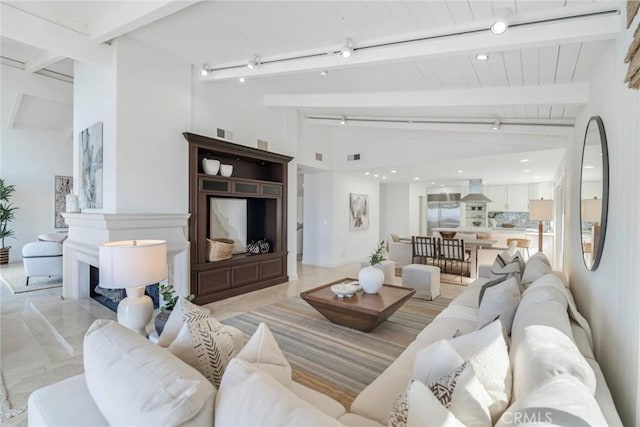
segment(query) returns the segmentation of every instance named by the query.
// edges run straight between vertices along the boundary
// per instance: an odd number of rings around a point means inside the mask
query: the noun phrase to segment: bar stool
[[[511,238],[506,240],[508,247],[512,242],[516,242],[517,244],[517,248],[526,249],[527,256],[527,260],[530,256],[529,252],[529,248],[531,247],[531,242],[529,239],[515,238]]]

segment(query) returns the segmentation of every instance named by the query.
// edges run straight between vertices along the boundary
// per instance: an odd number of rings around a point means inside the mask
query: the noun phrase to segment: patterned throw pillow
[[[489,281],[482,285],[479,295],[478,306],[480,306],[482,302],[482,300],[487,289],[500,284],[504,282],[507,278],[506,276],[502,277],[499,277],[495,279]]]
[[[229,362],[236,354],[233,337],[227,328],[212,316],[199,310],[196,305],[184,300],[183,305],[183,316],[184,324],[178,335],[168,348],[169,351],[204,375],[214,386],[218,388],[224,372]]]
[[[509,277],[516,277],[519,282],[522,275],[521,263],[522,259],[518,255],[518,253],[512,257],[506,257],[504,253],[497,256],[492,266],[490,276],[491,280],[502,278],[503,280]]]
[[[429,382],[428,386],[436,397],[445,408],[449,408],[451,405],[458,380],[463,371],[467,368],[468,363],[466,360],[464,363],[454,370],[433,381]]]
[[[411,380],[408,385],[406,389],[398,395],[392,405],[388,420],[388,427],[407,427],[408,411],[409,410],[408,403],[408,394],[412,384],[415,380]]]

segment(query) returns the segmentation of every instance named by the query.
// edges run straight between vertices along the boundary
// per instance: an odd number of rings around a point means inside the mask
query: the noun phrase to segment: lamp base
[[[539,221],[538,230],[538,250],[539,252],[543,252],[543,221]]]
[[[145,286],[134,288],[126,288],[127,297],[120,301],[117,311],[117,318],[119,323],[128,328],[137,332],[147,338],[146,326],[151,320],[153,313],[153,303],[150,297],[144,294],[145,290]]]

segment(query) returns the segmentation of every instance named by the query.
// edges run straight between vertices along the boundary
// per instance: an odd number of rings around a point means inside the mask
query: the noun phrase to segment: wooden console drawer
[[[237,265],[232,267],[233,287],[237,287],[249,284],[256,282],[260,280],[260,262],[254,262],[241,265]]]

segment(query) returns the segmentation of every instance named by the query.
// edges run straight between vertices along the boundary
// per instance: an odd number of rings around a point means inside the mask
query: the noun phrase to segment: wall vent
[[[228,140],[232,140],[233,138],[233,132],[231,132],[231,131],[219,128],[216,129],[216,134],[218,138],[223,138]]]
[[[315,160],[318,161],[323,161],[323,154],[321,153],[316,152],[315,155]]]
[[[360,160],[360,154],[358,153],[354,154],[351,154],[347,156],[347,160],[350,161],[355,161]]]

